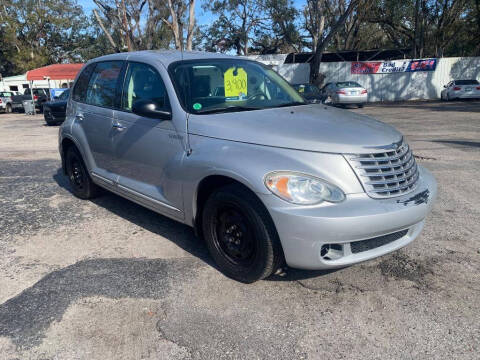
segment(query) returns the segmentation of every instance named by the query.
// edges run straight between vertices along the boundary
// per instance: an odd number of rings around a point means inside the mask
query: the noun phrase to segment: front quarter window
[[[302,96],[298,94],[296,90],[274,71],[262,65],[252,61],[231,59],[214,59],[212,60],[202,60],[178,62],[170,65],[169,72],[182,105],[188,112],[196,114],[203,114],[216,112],[254,110],[294,105],[302,105],[306,103]]]

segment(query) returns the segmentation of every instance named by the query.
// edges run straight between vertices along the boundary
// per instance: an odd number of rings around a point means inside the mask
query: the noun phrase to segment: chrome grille
[[[349,154],[345,156],[360,180],[365,190],[369,196],[376,198],[381,198],[392,197],[402,195],[411,191],[415,188],[419,175],[416,163],[412,153],[407,143],[403,142],[396,150],[388,150],[383,152],[362,154]]]

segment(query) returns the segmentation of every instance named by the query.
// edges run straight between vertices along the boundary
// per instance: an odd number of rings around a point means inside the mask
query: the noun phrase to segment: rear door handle
[[[119,123],[113,123],[112,127],[120,131],[124,130],[125,128],[126,130],[126,126],[124,126]]]

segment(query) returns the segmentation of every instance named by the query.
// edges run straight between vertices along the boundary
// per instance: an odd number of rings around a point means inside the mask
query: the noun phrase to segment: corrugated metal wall
[[[439,99],[443,86],[453,79],[480,79],[480,57],[469,57],[463,58],[458,57],[454,58],[437,58],[437,66],[435,71],[425,72],[412,72],[381,74],[351,74],[351,62],[321,63],[320,72],[326,76],[324,83],[349,80],[357,81],[369,91],[369,101],[391,101],[425,99]],[[310,69],[308,64],[282,64],[273,67],[291,83],[303,83],[308,82]]]

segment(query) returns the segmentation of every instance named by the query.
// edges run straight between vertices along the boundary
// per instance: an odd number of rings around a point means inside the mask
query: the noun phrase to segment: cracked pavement
[[[480,101],[463,102],[420,102],[373,105],[350,110],[367,114],[394,125],[405,134],[419,162],[435,174],[439,187],[439,197],[420,237],[406,248],[381,258],[337,271],[303,271],[288,269],[286,277],[273,277],[247,286],[224,277],[214,266],[202,241],[197,239],[191,229],[108,192],[92,202],[75,199],[61,170],[57,146],[57,127],[45,126],[41,115],[0,114],[0,359],[349,359],[353,358],[372,359],[477,359],[480,348],[480,193],[478,189],[480,174]]]

